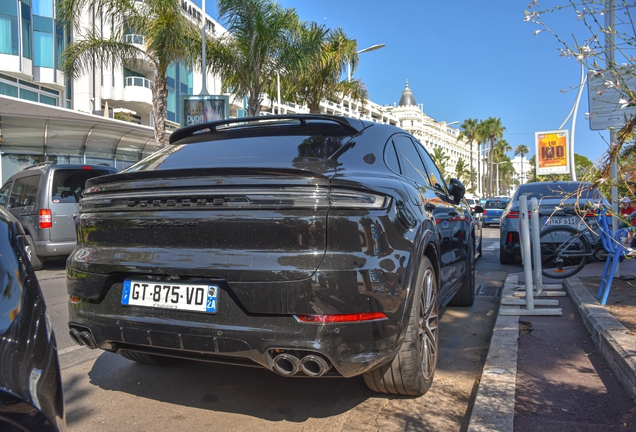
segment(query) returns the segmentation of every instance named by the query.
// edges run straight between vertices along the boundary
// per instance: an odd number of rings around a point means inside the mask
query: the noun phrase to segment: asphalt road
[[[46,263],[45,268],[37,273],[57,338],[63,378],[68,431],[148,431],[180,429],[186,431],[220,430],[335,431],[345,430],[376,431],[405,431],[409,430],[462,431],[467,427],[478,383],[488,350],[499,301],[500,289],[508,272],[519,271],[520,266],[501,266],[498,259],[498,228],[485,228],[483,255],[477,262],[477,300],[472,308],[450,308],[445,311],[440,324],[440,354],[433,386],[426,395],[416,398],[382,395],[369,391],[361,378],[332,379],[282,378],[268,370],[185,361],[166,368],[141,365],[114,354],[75,345],[68,335],[64,262]]]

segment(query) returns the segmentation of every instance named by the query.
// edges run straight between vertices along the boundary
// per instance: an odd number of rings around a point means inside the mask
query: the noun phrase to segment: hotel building
[[[0,0],[0,180],[4,181],[14,173],[30,165],[48,160],[64,163],[103,163],[123,169],[157,150],[152,125],[152,87],[155,70],[151,62],[144,58],[131,58],[119,68],[105,62],[95,64],[91,72],[71,82],[60,69],[61,54],[73,36],[66,33],[56,20],[55,0]],[[469,149],[465,140],[457,140],[460,131],[443,122],[438,122],[424,114],[422,105],[417,105],[407,82],[398,105],[381,105],[368,100],[365,104],[345,98],[337,102],[323,101],[320,108],[323,113],[346,116],[395,125],[413,134],[430,151],[440,146],[450,158],[445,172],[453,175],[457,161],[462,158],[470,165]],[[172,63],[168,71],[167,132],[180,127],[181,95],[199,94],[203,85],[201,73],[187,64]],[[289,102],[272,100],[266,97],[262,107],[262,116],[274,113],[308,113],[308,107]],[[111,27],[90,9],[82,18],[82,28],[96,28],[108,38]],[[199,24],[203,14],[200,8],[189,0],[178,0],[186,16]],[[205,30],[214,38],[227,31],[208,15]],[[207,74],[207,91],[213,95],[221,92],[220,77]],[[242,101],[231,100],[230,117],[240,117],[244,113]],[[129,42],[144,47],[144,35],[128,34]]]

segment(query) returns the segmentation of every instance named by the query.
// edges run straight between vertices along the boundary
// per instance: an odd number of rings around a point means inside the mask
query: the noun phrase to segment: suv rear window
[[[487,209],[505,209],[509,202],[505,201],[487,201],[485,207]]]
[[[601,198],[598,189],[591,189],[589,184],[571,183],[552,184],[548,183],[537,183],[533,184],[525,185],[519,188],[516,199],[523,195],[527,196],[529,198],[535,198],[540,199],[544,197],[565,197],[569,196],[595,200]]]
[[[52,184],[51,196],[54,203],[79,203],[83,189],[87,180],[92,178],[110,174],[109,170],[95,169],[59,169],[54,172]]]

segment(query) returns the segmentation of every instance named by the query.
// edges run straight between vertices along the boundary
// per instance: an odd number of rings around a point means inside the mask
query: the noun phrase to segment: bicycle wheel
[[[547,277],[557,279],[563,279],[574,275],[580,271],[585,265],[588,259],[592,254],[592,248],[587,238],[579,231],[571,227],[565,226],[557,226],[547,228],[540,233],[540,250],[541,256],[542,274]]]

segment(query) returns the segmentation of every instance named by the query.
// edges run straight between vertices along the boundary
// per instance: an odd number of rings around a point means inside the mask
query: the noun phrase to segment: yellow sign
[[[536,175],[565,174],[569,173],[568,153],[569,153],[569,138],[567,130],[557,130],[555,131],[535,132],[536,152]]]

